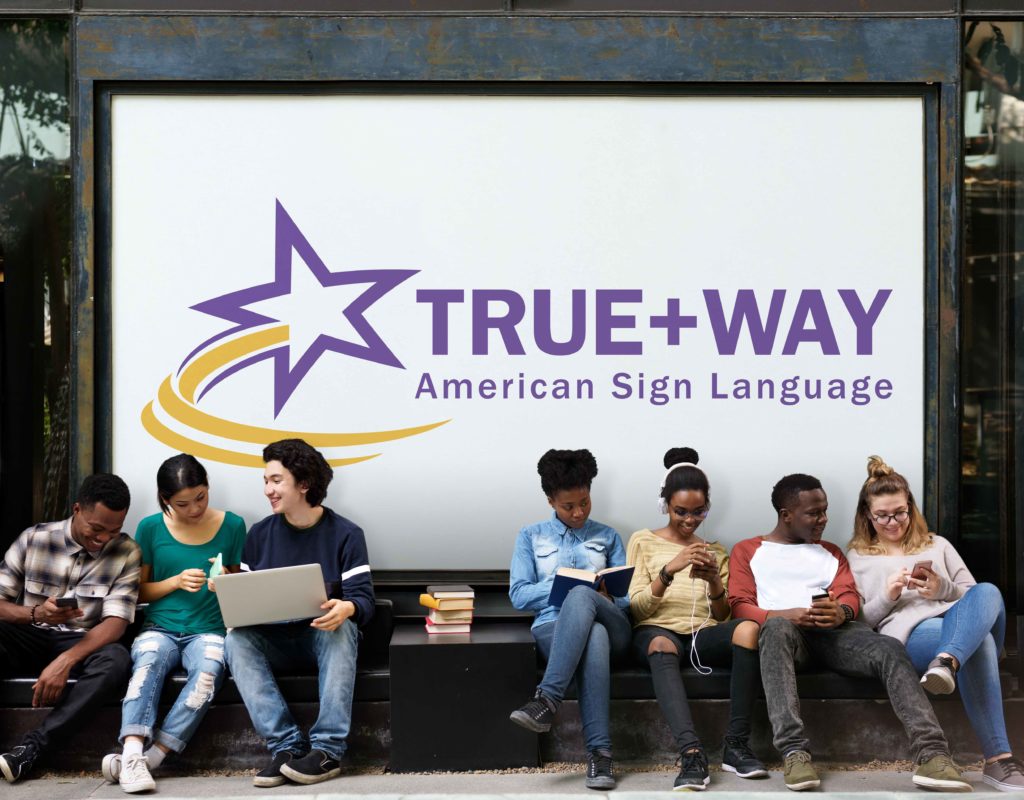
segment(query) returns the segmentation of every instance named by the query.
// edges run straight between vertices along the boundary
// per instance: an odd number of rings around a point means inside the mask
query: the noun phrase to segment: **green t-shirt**
[[[166,526],[163,514],[158,513],[145,518],[138,525],[135,538],[142,552],[142,563],[151,567],[151,581],[158,582],[177,575],[187,568],[199,568],[208,574],[212,564],[209,560],[221,552],[224,566],[240,565],[246,532],[244,521],[239,516],[227,511],[221,526],[215,535],[205,544],[193,545],[184,544],[175,539]],[[149,604],[146,613],[146,627],[157,626],[172,632],[193,634],[216,633],[224,635],[226,631],[215,594],[205,586],[195,593],[178,589]]]

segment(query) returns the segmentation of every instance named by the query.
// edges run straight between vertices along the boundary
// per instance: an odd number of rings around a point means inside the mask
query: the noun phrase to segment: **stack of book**
[[[420,604],[427,608],[425,627],[428,634],[470,634],[475,594],[469,585],[433,585],[427,587],[426,593],[420,595]]]

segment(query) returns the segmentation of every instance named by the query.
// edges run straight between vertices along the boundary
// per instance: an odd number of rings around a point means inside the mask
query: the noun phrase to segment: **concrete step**
[[[815,759],[848,762],[905,759],[911,757],[906,735],[886,700],[803,700],[802,711]],[[267,750],[252,728],[244,705],[213,706],[186,752],[168,762],[182,771],[250,769],[265,762]],[[677,756],[670,734],[655,700],[613,700],[611,714],[613,746],[616,759],[627,762],[672,763]],[[391,746],[389,702],[358,702],[354,704],[349,753],[356,764],[386,766]],[[116,749],[120,710],[115,705],[101,710],[87,730],[76,736],[49,764],[63,770],[96,771],[104,754]],[[541,761],[582,762],[584,755],[578,707],[574,700],[564,702],[551,732],[540,737]],[[970,763],[981,759],[979,746],[960,703],[940,699],[933,704],[958,762]],[[728,700],[692,700],[690,704],[696,727],[713,762],[719,757],[721,740],[728,721]],[[47,710],[13,709],[0,713],[0,749],[16,745],[24,733],[37,725]],[[753,709],[754,749],[765,759],[779,759],[771,743],[770,729],[763,700]],[[1024,742],[1024,698],[1014,697],[1004,702],[1010,742]],[[293,703],[292,710],[299,724],[307,727],[314,722],[318,707],[315,703]],[[467,736],[486,735],[486,731],[466,731]]]

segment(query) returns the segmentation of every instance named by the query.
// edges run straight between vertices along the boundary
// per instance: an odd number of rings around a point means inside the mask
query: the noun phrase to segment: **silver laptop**
[[[226,627],[230,628],[316,618],[326,613],[320,607],[327,599],[322,571],[319,564],[303,565],[221,575],[215,578],[216,595]]]

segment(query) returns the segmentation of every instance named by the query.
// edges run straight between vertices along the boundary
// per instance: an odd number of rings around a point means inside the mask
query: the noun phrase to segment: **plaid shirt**
[[[59,628],[67,630],[89,629],[108,617],[119,617],[131,622],[134,618],[138,589],[141,558],[139,546],[125,533],[110,540],[99,553],[92,554],[73,539],[70,527],[71,519],[39,524],[25,530],[8,549],[0,566],[0,598],[29,607],[41,604],[49,597],[74,594],[84,615]]]

